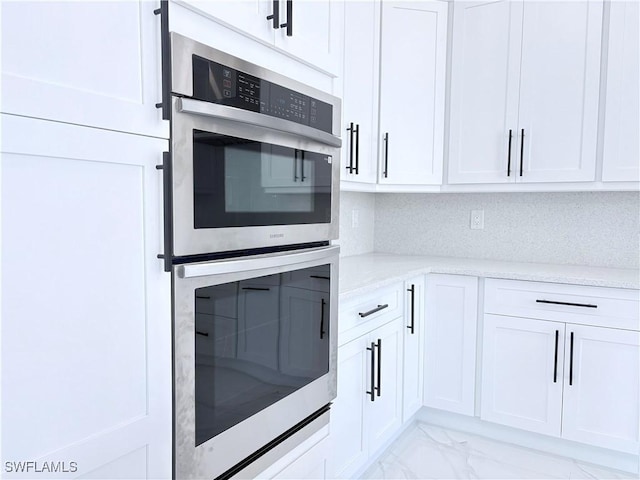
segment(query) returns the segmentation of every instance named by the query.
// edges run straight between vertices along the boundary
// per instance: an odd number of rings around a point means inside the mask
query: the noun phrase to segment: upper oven
[[[337,238],[339,201],[340,99],[176,34],[172,33],[172,175],[173,253],[175,257],[325,241]]]

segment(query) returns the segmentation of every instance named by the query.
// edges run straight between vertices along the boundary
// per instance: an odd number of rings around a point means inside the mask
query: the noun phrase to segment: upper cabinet
[[[344,6],[345,29],[344,34],[343,97],[343,117],[342,180],[375,184],[376,178],[378,110],[380,1],[363,2],[345,1]]]
[[[442,179],[445,83],[446,73],[447,15],[448,3],[443,1],[383,1],[382,7],[380,89],[380,169],[379,182],[383,184],[442,184]]]
[[[159,137],[169,137],[168,123],[161,120],[161,112],[154,105],[161,101],[160,58],[160,18],[153,13],[158,3],[142,1],[104,2],[1,2],[2,30],[2,112],[62,122]]]
[[[640,3],[623,1],[610,3],[610,20],[606,96],[603,165],[602,181],[640,181],[639,163],[640,153],[639,95],[640,89],[639,74],[640,44],[639,31]]]
[[[449,148],[449,183],[565,182],[586,182],[595,180],[603,1],[567,2],[501,2],[458,2],[454,3],[451,85],[451,116]]]
[[[212,2],[193,0],[174,0],[175,3],[180,4],[236,31],[270,46],[274,46],[284,53],[294,57],[319,70],[335,75],[339,72],[341,56],[341,36],[334,33],[341,28],[344,4],[339,0],[326,1],[292,0],[224,0]]]

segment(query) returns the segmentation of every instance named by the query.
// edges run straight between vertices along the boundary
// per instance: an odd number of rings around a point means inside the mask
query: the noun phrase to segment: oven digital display
[[[330,264],[195,289],[195,444],[199,445],[248,418],[329,372]]]
[[[332,125],[333,109],[332,105],[314,98],[246,73],[206,59],[193,54],[193,95],[196,99],[230,106],[288,120],[327,132],[332,134]]]

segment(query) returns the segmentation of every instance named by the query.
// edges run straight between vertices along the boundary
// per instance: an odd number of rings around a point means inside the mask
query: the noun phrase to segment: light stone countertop
[[[392,284],[420,274],[429,273],[455,274],[491,278],[510,279],[632,289],[640,289],[640,270],[570,265],[512,262],[481,259],[429,256],[398,255],[382,253],[371,253],[340,258],[339,285],[340,296],[355,295],[368,292],[372,289]]]

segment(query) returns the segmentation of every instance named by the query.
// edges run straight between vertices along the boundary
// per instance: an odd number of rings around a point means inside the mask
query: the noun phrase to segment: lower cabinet
[[[351,477],[364,465],[371,455],[376,453],[402,426],[402,366],[401,359],[403,330],[404,326],[402,316],[397,318],[340,347],[338,353],[338,394],[331,411],[330,435],[332,446],[331,456],[333,465],[332,475],[337,478]]]
[[[429,274],[426,278],[425,353],[424,405],[466,415],[474,415],[476,358],[476,334],[478,299],[478,278],[469,276],[438,274]]]
[[[424,363],[423,357],[424,353],[425,289],[425,278],[423,274],[419,276],[405,281],[405,327],[403,331],[404,339],[403,364],[403,404],[402,419],[403,423],[407,422],[423,405]]]

